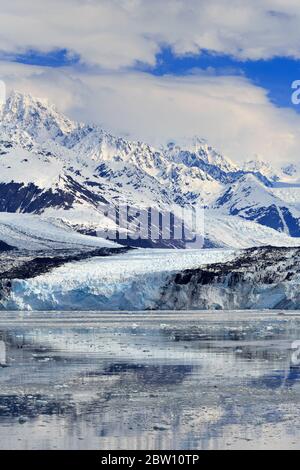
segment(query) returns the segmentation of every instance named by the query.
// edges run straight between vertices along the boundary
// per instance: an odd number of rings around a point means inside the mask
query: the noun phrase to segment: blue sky
[[[192,73],[195,69],[205,70],[209,73],[219,75],[240,75],[249,78],[254,84],[267,90],[270,101],[279,107],[290,107],[299,112],[300,112],[300,107],[292,104],[291,97],[291,85],[294,80],[300,79],[300,60],[284,57],[277,57],[265,60],[238,60],[228,55],[223,55],[214,53],[207,51],[203,51],[196,55],[189,54],[182,56],[175,55],[171,48],[165,47],[156,55],[156,66],[150,67],[145,64],[137,64],[139,69],[158,76],[169,74],[177,76],[183,76]]]
[[[44,53],[38,51],[33,49],[27,51],[23,53],[11,55],[6,54],[2,54],[2,60],[10,60],[19,63],[30,65],[35,65],[51,67],[59,67],[68,66],[76,64],[79,60],[79,56],[75,54],[72,54],[65,48],[61,49],[56,49],[50,52]]]

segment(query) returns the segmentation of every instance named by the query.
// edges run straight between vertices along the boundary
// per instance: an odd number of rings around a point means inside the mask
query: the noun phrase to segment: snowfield
[[[269,245],[274,246],[279,246],[295,247],[300,246],[300,238],[293,238],[283,232],[279,232],[269,227],[255,223],[255,222],[232,216],[225,216],[216,210],[206,210],[204,216],[204,225],[205,237],[212,242],[215,246],[240,249],[243,249],[256,246],[265,246]]]
[[[51,272],[33,279],[12,281],[11,297],[2,304],[3,308],[13,310],[140,310],[157,308],[161,293],[161,289],[166,283],[172,274],[186,269],[197,268],[208,263],[224,262],[233,258],[237,254],[232,250],[175,250],[139,249],[123,254],[115,255],[104,258],[95,258],[85,261],[69,263]]]
[[[66,250],[71,249],[84,249],[101,248],[105,247],[110,248],[119,247],[116,243],[108,240],[80,234],[76,232],[65,224],[55,219],[49,219],[43,218],[37,215],[21,214],[8,213],[0,212],[0,240],[16,248],[23,250],[32,250],[32,251],[49,249],[54,250],[62,249]]]

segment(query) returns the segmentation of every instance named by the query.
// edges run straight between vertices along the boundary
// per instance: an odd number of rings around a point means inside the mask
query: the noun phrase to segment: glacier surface
[[[222,262],[232,259],[235,255],[235,250],[179,250],[139,249],[125,253],[103,258],[98,257],[83,261],[66,264],[46,274],[31,279],[23,280],[16,279],[12,281],[11,293],[9,298],[2,301],[2,308],[12,310],[137,310],[154,309],[158,308],[161,296],[161,290],[173,274],[186,269],[199,267],[207,263]]]

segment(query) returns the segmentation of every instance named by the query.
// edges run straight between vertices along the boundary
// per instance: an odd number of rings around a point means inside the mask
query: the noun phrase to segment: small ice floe
[[[70,387],[66,384],[56,384],[55,386],[54,384],[54,389],[58,390],[61,389],[67,388]]]

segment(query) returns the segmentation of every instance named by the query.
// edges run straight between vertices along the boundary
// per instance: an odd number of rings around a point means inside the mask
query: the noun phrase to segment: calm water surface
[[[294,313],[283,314],[262,312],[194,313],[143,313],[127,314],[87,312],[77,313],[44,312],[36,313],[10,313],[2,312],[0,319],[0,449],[212,449],[235,448],[300,448],[300,372],[295,341],[300,340],[300,316]]]

